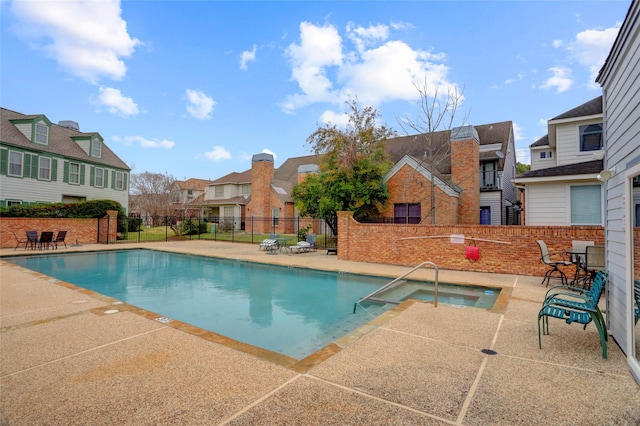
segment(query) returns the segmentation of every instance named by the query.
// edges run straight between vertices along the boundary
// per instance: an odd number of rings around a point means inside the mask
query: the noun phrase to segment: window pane
[[[579,126],[580,134],[580,151],[594,151],[598,150],[602,148],[602,124],[592,124],[592,125]]]
[[[79,164],[75,163],[70,163],[69,172],[69,182],[72,183],[78,184],[79,182],[79,171],[80,167]]]
[[[104,173],[104,169],[98,168],[96,168],[95,171],[95,186],[98,187],[103,187],[104,183],[104,178],[103,180]]]
[[[123,189],[123,173],[121,172],[116,172],[116,177],[115,188],[120,190]]]
[[[92,145],[92,154],[90,154],[94,157],[100,157],[101,155],[101,142],[98,140],[93,140]]]
[[[47,144],[48,134],[48,130],[47,126],[40,124],[36,124],[35,142],[42,144]]]
[[[602,225],[601,185],[586,185],[582,186],[571,186],[571,225]]]
[[[9,175],[16,176],[22,176],[22,154],[17,152],[10,152],[9,157]]]
[[[49,180],[50,178],[50,171],[51,160],[48,158],[44,157],[40,157],[39,160],[39,178],[45,180]]]

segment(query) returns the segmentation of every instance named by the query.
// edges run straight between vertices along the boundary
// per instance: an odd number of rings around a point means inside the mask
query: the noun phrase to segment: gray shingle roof
[[[517,176],[518,179],[523,178],[555,177],[558,176],[570,176],[586,174],[596,174],[603,170],[604,160],[593,160],[591,161],[566,165],[534,170]]]
[[[23,120],[32,119],[43,116],[42,114],[30,115],[23,114],[0,107],[0,141],[4,144],[39,152],[43,152],[60,155],[69,158],[126,170],[131,170],[104,142],[102,145],[102,158],[90,157],[71,137],[90,137],[97,134],[97,132],[82,132],[74,130],[52,123],[50,127],[49,144],[45,145],[35,144],[28,140],[10,120]]]
[[[530,145],[530,147],[544,146],[548,146],[549,144],[548,134],[540,138]]]
[[[581,117],[593,115],[602,114],[603,112],[602,101],[602,96],[599,96],[587,102],[561,114],[551,119],[551,121],[556,120],[564,119]]]

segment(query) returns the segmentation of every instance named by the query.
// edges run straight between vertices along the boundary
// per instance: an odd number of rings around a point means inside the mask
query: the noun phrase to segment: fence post
[[[165,215],[165,241],[168,241],[168,215]]]

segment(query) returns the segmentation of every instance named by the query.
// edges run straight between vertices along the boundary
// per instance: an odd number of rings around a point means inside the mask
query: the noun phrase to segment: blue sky
[[[401,117],[418,118],[420,111],[415,83],[426,80],[442,94],[449,88],[461,89],[465,97],[454,124],[484,124],[509,120],[515,124],[518,160],[529,164],[528,146],[546,133],[546,120],[602,94],[594,82],[630,5],[630,1],[466,1],[350,1],[259,1],[23,1],[0,0],[1,48],[0,105],[25,114],[45,114],[51,121],[75,120],[83,131],[100,133],[111,148],[136,172],[168,173],[179,179],[192,178],[215,179],[228,173],[249,169],[253,153],[269,152],[275,155],[276,167],[288,158],[311,154],[305,141],[323,122],[342,123],[346,100],[355,95],[361,104],[378,108],[383,123],[405,135],[398,121]]]

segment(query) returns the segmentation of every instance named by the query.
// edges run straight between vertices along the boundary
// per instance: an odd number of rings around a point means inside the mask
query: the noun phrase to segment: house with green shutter
[[[101,135],[96,132],[81,132],[77,123],[72,121],[61,121],[57,124],[52,123],[44,114],[26,115],[0,107],[0,207],[22,204],[68,202],[76,202],[88,200],[105,199],[117,201],[127,210],[129,202],[129,180],[130,168],[105,144]]]

